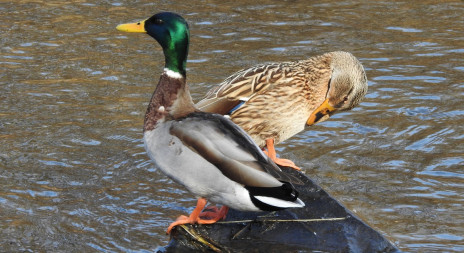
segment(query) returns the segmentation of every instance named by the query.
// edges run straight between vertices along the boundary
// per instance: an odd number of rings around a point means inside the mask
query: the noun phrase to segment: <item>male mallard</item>
[[[169,226],[167,233],[176,225],[195,222],[202,224],[213,223],[225,217],[228,207],[245,211],[268,211],[294,207],[303,207],[304,203],[298,197],[298,193],[290,182],[291,178],[280,170],[260,149],[245,132],[231,121],[221,115],[201,112],[195,108],[186,83],[186,64],[189,42],[189,30],[186,21],[179,15],[168,12],[159,13],[144,21],[136,23],[118,25],[117,30],[132,32],[144,32],[155,38],[162,47],[165,57],[165,68],[149,103],[144,122],[144,141],[147,152],[158,168],[175,181],[183,185],[199,198],[196,207],[189,217],[183,216]],[[200,213],[206,204],[206,199],[226,206],[213,212]],[[201,219],[207,217],[212,219]]]
[[[268,154],[274,162],[280,165],[292,167],[299,170],[291,160],[276,158],[274,143],[281,142],[304,130],[305,125],[311,125],[323,121],[336,112],[351,109],[357,105],[367,92],[367,79],[363,68],[359,61],[351,54],[346,52],[332,52],[299,61],[265,64],[242,70],[229,77],[216,87],[209,91],[205,97],[195,105],[202,111],[229,115],[233,122],[246,131],[261,148],[267,147]]]

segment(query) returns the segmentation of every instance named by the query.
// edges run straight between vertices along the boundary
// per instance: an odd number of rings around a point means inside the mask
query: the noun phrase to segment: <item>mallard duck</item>
[[[161,12],[146,20],[136,23],[118,25],[117,29],[121,31],[146,33],[154,38],[162,46],[165,57],[165,67],[158,84],[149,103],[144,122],[144,142],[147,153],[159,169],[176,182],[184,186],[198,198],[197,205],[189,217],[182,216],[168,227],[167,234],[176,225],[189,223],[210,224],[225,217],[228,207],[244,211],[267,211],[303,207],[304,203],[298,197],[298,193],[293,186],[291,181],[296,179],[282,172],[278,166],[269,159],[244,131],[230,120],[221,115],[202,112],[195,108],[186,83],[186,62],[189,44],[189,31],[187,22],[179,15],[168,12]],[[208,200],[225,206],[221,208],[201,214]]]
[[[274,144],[284,141],[303,130],[305,126],[324,121],[337,112],[351,109],[360,103],[367,91],[367,80],[365,72],[359,61],[350,53],[340,51],[327,53],[304,60],[292,62],[275,63],[258,65],[238,72],[225,79],[222,83],[210,90],[205,97],[195,105],[202,111],[227,115],[238,125],[248,133],[261,148],[267,148],[268,154],[275,163],[300,170],[291,160],[276,158]]]

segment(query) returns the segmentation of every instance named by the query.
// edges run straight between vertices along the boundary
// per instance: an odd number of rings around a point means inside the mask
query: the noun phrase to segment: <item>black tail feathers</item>
[[[281,210],[292,206],[285,205],[285,202],[292,202],[299,201],[298,198],[299,193],[293,186],[293,185],[287,182],[283,182],[282,186],[276,187],[258,187],[244,186],[249,191],[252,202],[260,209],[264,211],[272,211]],[[263,197],[271,201],[262,202]],[[273,198],[276,201],[272,201]]]

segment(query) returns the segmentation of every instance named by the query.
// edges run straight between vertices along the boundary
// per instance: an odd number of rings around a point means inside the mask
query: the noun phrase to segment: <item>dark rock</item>
[[[290,251],[311,252],[400,252],[397,248],[378,232],[370,227],[355,216],[341,204],[302,173],[286,168],[282,169],[302,180],[302,185],[295,185],[300,194],[300,199],[306,203],[305,208],[289,209],[281,211],[264,213],[248,212],[241,212],[234,210],[230,210],[225,221],[209,225],[188,225],[178,226],[172,230],[170,243],[160,251],[169,252],[215,252],[286,252]]]

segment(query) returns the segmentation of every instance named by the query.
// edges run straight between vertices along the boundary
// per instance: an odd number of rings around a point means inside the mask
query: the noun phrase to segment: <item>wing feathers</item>
[[[170,133],[178,138],[187,146],[195,152],[214,165],[226,176],[232,180],[244,185],[259,187],[275,187],[281,184],[278,180],[264,170],[259,164],[255,157],[243,150],[237,143],[230,139],[224,137],[222,133],[218,133],[215,128],[209,126],[208,122],[203,120],[201,122],[202,127],[198,129],[199,125],[195,121],[187,120],[176,122],[171,128]],[[217,116],[222,118],[222,116]]]
[[[219,98],[210,99],[206,99],[206,98],[200,101],[196,104],[196,107],[200,110],[206,112],[212,112],[224,115],[229,113],[230,110],[240,103],[240,100],[234,100],[228,99],[224,97],[217,97]]]
[[[230,120],[219,114],[212,114],[200,112],[190,113],[187,117],[177,120],[170,129],[171,133],[177,137],[194,151],[216,166],[222,173],[244,185],[252,185],[265,187],[276,186],[275,181],[285,181],[297,184],[303,184],[298,178],[283,172],[268,158],[252,140],[247,133],[236,125]],[[267,180],[268,176],[273,179]]]
[[[278,79],[284,76],[286,69],[282,67],[286,63],[270,63],[272,64],[260,65],[239,71],[225,80],[220,84],[208,92],[204,98],[196,104],[197,108],[203,111],[225,114],[240,102],[240,98],[247,97],[251,97],[258,92],[268,89],[276,83]]]

